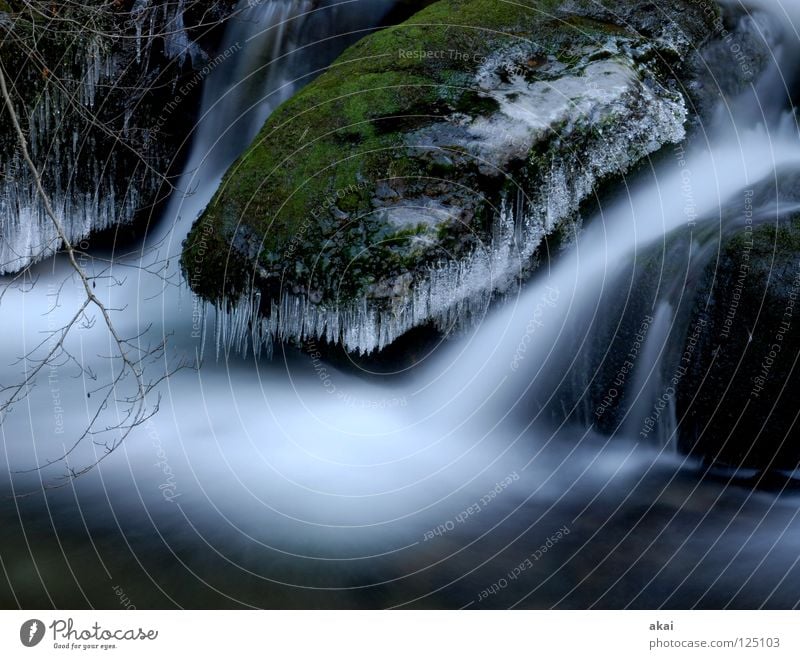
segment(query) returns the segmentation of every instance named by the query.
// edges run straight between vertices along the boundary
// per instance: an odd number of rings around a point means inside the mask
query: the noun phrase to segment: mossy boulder
[[[255,335],[267,340],[321,338],[363,353],[384,347],[411,328],[433,322],[443,327],[469,320],[493,296],[533,268],[546,240],[569,238],[579,221],[578,208],[601,181],[620,174],[665,143],[681,141],[689,109],[681,77],[684,63],[707,38],[718,15],[686,0],[665,6],[641,1],[439,0],[404,23],[369,36],[345,52],[321,77],[275,111],[254,143],[226,175],[218,193],[185,242],[182,264],[194,292],[217,304],[245,308]]]
[[[795,210],[780,212],[773,200],[780,199],[784,209],[795,207],[800,199],[800,171],[785,171],[745,193],[745,208],[736,222],[737,231],[723,242],[718,256],[707,267],[698,289],[692,319],[684,343],[684,352],[691,348],[692,358],[685,363],[686,371],[676,399],[679,425],[679,446],[682,451],[714,463],[762,469],[796,469],[800,464],[800,443],[798,435],[796,393],[800,387],[800,370],[797,363],[800,351],[800,214]],[[764,201],[772,199],[770,206],[764,211]]]

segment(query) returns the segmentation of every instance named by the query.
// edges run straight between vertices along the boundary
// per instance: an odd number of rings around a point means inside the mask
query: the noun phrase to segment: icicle
[[[146,17],[149,0],[136,0],[136,1],[131,11],[134,23],[136,36],[136,60],[137,64],[141,64],[142,54],[142,38],[144,21]]]

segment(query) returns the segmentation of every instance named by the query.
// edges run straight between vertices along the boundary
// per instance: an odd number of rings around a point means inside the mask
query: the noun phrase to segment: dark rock
[[[793,469],[800,465],[800,437],[797,425],[798,407],[795,396],[800,387],[800,371],[797,367],[800,345],[800,211],[780,212],[776,219],[774,199],[781,199],[784,209],[800,202],[800,172],[790,171],[766,181],[747,194],[746,207],[735,234],[724,240],[718,259],[708,265],[699,286],[684,349],[694,346],[677,398],[681,450],[715,463],[762,469]],[[759,218],[748,209],[758,209],[771,200],[772,207]],[[701,332],[692,333],[691,328],[702,325]]]

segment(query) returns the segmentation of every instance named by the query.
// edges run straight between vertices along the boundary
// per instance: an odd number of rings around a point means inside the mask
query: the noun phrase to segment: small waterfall
[[[357,0],[341,3],[330,0],[269,0],[255,3],[250,0],[240,0],[227,28],[220,55],[211,65],[207,77],[198,80],[203,86],[203,99],[184,176],[177,187],[186,194],[174,196],[165,215],[166,220],[149,235],[144,250],[152,250],[167,241],[167,251],[158,249],[155,260],[174,260],[181,243],[192,223],[211,199],[224,173],[238,156],[250,145],[271,112],[300,88],[322,72],[344,48],[377,26],[394,4],[394,0]]]
[[[708,144],[688,147],[683,165],[667,160],[650,179],[636,182],[627,198],[601,210],[572,248],[547,272],[538,273],[525,289],[518,289],[508,262],[519,263],[519,251],[532,252],[542,235],[517,201],[507,203],[497,223],[503,264],[488,254],[476,254],[474,262],[447,266],[431,273],[429,281],[412,295],[408,309],[382,316],[362,307],[343,310],[305,309],[303,299],[285,299],[272,318],[284,318],[282,327],[253,320],[259,300],[246,300],[232,313],[218,313],[188,295],[179,282],[177,259],[188,226],[204,208],[233,158],[250,143],[267,114],[294,91],[317,75],[345,46],[375,27],[393,3],[311,3],[300,0],[277,0],[255,4],[241,0],[221,51],[228,54],[211,67],[204,84],[203,106],[186,176],[179,186],[190,194],[173,196],[164,222],[153,229],[138,257],[148,263],[168,263],[167,276],[140,271],[132,283],[110,293],[114,308],[125,308],[126,335],[137,335],[156,320],[162,332],[175,334],[172,343],[202,353],[207,329],[216,330],[221,347],[258,345],[274,338],[308,338],[342,335],[350,347],[385,345],[421,318],[438,317],[444,328],[467,315],[481,321],[489,300],[467,294],[465,303],[451,304],[456,287],[467,292],[476,279],[499,275],[507,279],[506,305],[438,353],[420,373],[414,390],[434,387],[445,396],[431,399],[434,409],[460,410],[469,419],[482,409],[504,413],[532,394],[538,410],[553,404],[553,381],[575,381],[582,388],[594,373],[577,373],[593,361],[574,347],[588,343],[584,329],[604,320],[603,294],[619,287],[617,269],[677,227],[686,226],[686,171],[691,173],[693,213],[700,217],[724,205],[740,188],[766,176],[777,165],[800,162],[796,122],[788,112],[776,121],[741,129],[737,116],[750,112],[759,99],[744,94],[733,102],[728,116],[718,116]],[[565,178],[559,174],[547,192],[550,210],[591,191],[591,180],[581,179],[566,190],[558,187]],[[23,352],[9,339],[8,359]],[[532,333],[531,317],[547,301]],[[3,304],[22,306],[22,301],[9,294]],[[526,347],[524,361],[515,357],[522,342]],[[583,396],[583,416],[592,417]],[[605,155],[611,162],[623,156],[616,153]],[[135,256],[121,266],[139,265]],[[123,269],[120,279],[128,277],[130,270]]]
[[[675,389],[669,385],[664,389],[664,382],[669,380],[662,371],[662,365],[667,347],[674,315],[672,307],[669,302],[663,301],[658,306],[653,316],[638,362],[629,393],[634,399],[627,412],[627,421],[621,433],[626,436],[639,437],[644,441],[657,441],[662,448],[674,443],[675,417]]]
[[[204,84],[202,117],[194,137],[194,151],[188,171],[205,161],[209,170],[214,173],[225,171],[230,164],[250,143],[272,110],[294,93],[299,85],[303,67],[298,70],[298,61],[305,55],[301,48],[304,23],[314,6],[312,0],[274,0],[260,3],[244,2],[240,3],[226,33],[223,53],[230,53]]]

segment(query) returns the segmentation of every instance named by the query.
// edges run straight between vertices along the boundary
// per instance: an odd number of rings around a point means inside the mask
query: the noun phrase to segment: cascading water
[[[674,318],[674,312],[669,302],[661,302],[653,314],[652,323],[648,325],[646,338],[642,339],[641,353],[638,368],[631,364],[635,377],[632,383],[632,389],[637,399],[630,405],[629,422],[623,430],[624,434],[636,436],[642,425],[664,394],[662,378],[660,377],[663,355],[668,340],[670,327]],[[666,445],[672,442],[674,426],[670,424],[662,424],[658,427],[666,429],[659,436],[661,445]],[[674,418],[674,404],[671,398],[666,403],[671,406],[665,413],[670,419]],[[625,386],[625,376],[612,383],[621,388]]]
[[[116,606],[114,593],[99,573],[122,583],[137,605],[348,606],[413,604],[454,606],[649,606],[795,604],[796,594],[783,582],[797,571],[792,541],[800,532],[791,496],[779,500],[697,480],[677,456],[647,443],[608,438],[593,431],[591,407],[587,424],[575,427],[572,407],[588,413],[581,399],[596,370],[592,333],[609,329],[604,306],[610,287],[627,308],[637,297],[636,283],[626,280],[626,268],[672,230],[714,215],[742,190],[783,165],[800,166],[800,143],[793,114],[740,126],[757,102],[776,109],[783,97],[770,87],[736,99],[719,112],[713,129],[678,159],[668,156],[635,179],[627,197],[601,209],[572,249],[466,336],[445,346],[407,379],[385,385],[334,369],[318,357],[285,350],[269,362],[230,357],[172,375],[164,385],[161,411],[129,437],[117,453],[66,489],[21,500],[1,510],[5,527],[11,529],[2,562],[13,591],[28,593],[24,605]],[[178,244],[236,154],[246,147],[266,115],[339,48],[305,27],[334,14],[329,34],[363,30],[377,23],[389,2],[364,15],[361,1],[334,7],[274,1],[250,8],[228,33],[229,46],[243,45],[206,80],[205,105],[183,189],[194,193],[173,200],[163,224],[153,229],[139,256],[145,264],[163,264],[157,275],[129,270],[136,260],[115,265],[115,275],[129,279],[106,294],[125,335],[136,336],[149,325],[170,339],[170,356],[199,351],[197,306],[176,279]],[[2,463],[17,491],[26,491],[64,471],[60,464],[26,476],[11,473],[57,456],[88,420],[86,386],[64,363],[2,424]],[[9,291],[2,303],[20,322],[3,324],[0,353],[7,364],[38,340],[28,328],[57,322],[49,312],[67,269],[58,262],[33,294]],[[660,348],[655,330],[670,325],[670,308],[660,294],[642,302],[644,338],[638,372],[625,375],[637,388],[657,375]],[[109,367],[95,355],[108,343],[101,327],[77,330],[72,348],[102,376]],[[536,558],[524,577],[505,578],[561,527],[568,530],[556,547]],[[770,564],[746,539],[754,527],[781,540]],[[758,576],[764,588],[742,593],[730,565]],[[91,461],[99,448],[86,441],[69,458],[74,465]],[[68,285],[58,298],[66,313],[80,293]],[[724,536],[741,550],[734,556],[717,542]],[[690,172],[691,214],[686,209],[686,172]],[[683,577],[700,566],[702,575],[691,585]],[[63,415],[48,414],[57,399]],[[653,400],[648,385],[641,406]]]

